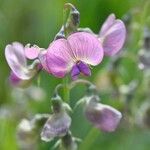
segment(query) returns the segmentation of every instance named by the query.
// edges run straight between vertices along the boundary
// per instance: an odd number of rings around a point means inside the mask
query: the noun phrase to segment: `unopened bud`
[[[60,30],[56,35],[54,39],[55,40],[63,38],[65,38],[65,34],[64,27],[63,25]]]
[[[51,115],[45,124],[42,130],[41,134],[41,138],[42,140],[47,142],[53,140],[53,138],[58,137],[60,137],[65,136],[69,129],[71,124],[71,119],[67,113],[65,112],[61,112],[59,113],[55,113]]]
[[[97,98],[94,97],[96,96],[91,96],[86,103],[85,110],[85,114],[87,119],[97,128],[101,129],[101,130],[106,132],[110,132],[114,131],[117,127],[119,123],[122,116],[120,112],[112,107],[107,105],[102,104],[97,102]]]
[[[65,27],[67,31],[67,32],[71,33],[72,32],[77,31],[78,25],[79,27],[80,19],[80,15],[79,11],[74,7],[76,6],[74,6],[70,3],[66,3],[64,7],[66,8],[70,8],[70,12],[69,16],[67,20],[67,22],[65,26]]]
[[[45,141],[50,141],[54,138],[56,137],[60,137],[65,136],[69,129],[71,124],[71,120],[70,116],[66,113],[63,103],[61,99],[57,94],[56,96],[52,98],[52,107],[53,113],[46,122],[42,130],[41,137],[42,140]]]

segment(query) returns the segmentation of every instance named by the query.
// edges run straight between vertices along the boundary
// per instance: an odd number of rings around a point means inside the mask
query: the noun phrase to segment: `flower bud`
[[[120,112],[113,108],[113,107],[99,103],[98,104],[97,97],[96,98],[94,94],[93,96],[89,97],[89,98],[86,102],[85,111],[85,115],[88,120],[97,128],[101,129],[101,130],[106,132],[110,132],[114,131],[117,127],[119,123],[122,116]]]
[[[66,112],[63,106],[63,102],[62,102],[60,97],[58,96],[56,96],[56,97],[52,99],[52,107],[53,113],[49,118],[45,124],[42,130],[41,134],[41,138],[42,140],[47,142],[52,140],[52,139],[56,137],[60,137],[65,136],[69,129],[71,124],[71,119],[70,117]]]
[[[38,144],[36,144],[37,137],[33,129],[34,129],[34,128],[29,120],[25,119],[23,119],[18,126],[17,131],[17,140],[19,147],[19,149],[25,149],[23,150],[31,149],[35,149],[38,148],[34,146]]]
[[[62,140],[62,145],[65,149],[66,150],[77,150],[78,146],[76,142],[76,138],[73,137],[71,133],[72,132],[68,132],[62,139],[61,142]]]
[[[80,21],[80,15],[79,11],[74,7],[76,6],[74,6],[70,3],[66,3],[64,7],[66,8],[70,8],[70,12],[69,16],[67,20],[66,26],[65,27],[68,33],[69,31],[69,33],[72,32],[77,31],[77,29],[79,25]]]
[[[65,30],[64,32],[64,26],[62,26],[60,30],[56,35],[54,39],[55,40],[63,38],[65,38],[65,32],[64,34]]]

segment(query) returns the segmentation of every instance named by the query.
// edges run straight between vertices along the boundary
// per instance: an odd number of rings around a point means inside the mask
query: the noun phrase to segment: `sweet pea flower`
[[[100,41],[102,44],[104,50],[104,54],[107,56],[112,56],[119,52],[123,46],[124,42],[125,42],[126,34],[126,29],[124,23],[120,19],[116,19],[115,15],[113,14],[109,15],[108,17],[102,26],[102,27],[99,33],[98,37]]]
[[[39,62],[40,61],[36,60],[30,65],[27,65],[27,59],[25,55],[25,48],[21,43],[15,42],[14,43],[7,45],[5,49],[5,56],[8,64],[11,69],[11,73],[9,79],[10,83],[15,86],[22,87],[26,87],[37,74],[41,68],[39,68]]]
[[[89,97],[86,101],[85,110],[85,115],[88,120],[97,128],[105,132],[113,132],[117,127],[119,123],[121,118],[122,118],[122,114],[119,111],[108,105],[102,104],[98,102],[97,97],[98,96],[93,96]]]
[[[102,60],[103,56],[103,49],[98,39],[93,35],[89,33],[83,32],[78,32],[71,34],[67,39],[63,38],[59,39],[56,40],[51,43],[47,50],[47,52],[43,52],[45,53],[39,57],[43,66],[48,73],[50,73],[57,77],[61,77],[60,78],[64,77],[67,73],[71,71],[71,75],[72,79],[77,79],[79,74],[81,73],[87,76],[91,75],[91,71],[90,70],[89,65],[95,66],[99,64]]]

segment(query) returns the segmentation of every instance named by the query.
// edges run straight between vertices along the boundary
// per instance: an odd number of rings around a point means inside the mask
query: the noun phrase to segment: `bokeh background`
[[[82,106],[75,109],[71,119],[73,119],[71,129],[74,136],[83,139],[83,141],[80,145],[79,149],[84,150],[134,150],[150,150],[150,107],[149,111],[145,111],[150,103],[150,96],[149,92],[150,86],[150,78],[148,70],[144,71],[139,69],[139,52],[143,47],[144,38],[143,37],[145,27],[150,28],[150,4],[149,0],[67,0],[0,0],[0,150],[19,150],[18,141],[16,134],[17,125],[18,125],[22,118],[31,118],[38,113],[50,113],[50,98],[53,93],[54,88],[61,80],[54,77],[43,72],[38,80],[33,83],[35,87],[33,87],[24,91],[15,89],[9,85],[8,78],[10,70],[6,62],[4,55],[4,50],[6,45],[14,41],[18,41],[24,44],[30,43],[39,45],[41,47],[47,47],[61,27],[63,20],[63,7],[65,2],[71,2],[77,7],[81,15],[80,27],[89,27],[97,34],[103,22],[110,13],[115,13],[117,17],[123,19],[127,28],[127,36],[126,43],[122,51],[123,56],[119,54],[114,58],[104,58],[104,61],[99,66],[92,69],[92,77],[87,78],[97,85],[102,102],[110,105],[120,110],[123,114],[123,118],[119,127],[114,133],[104,133],[94,128],[86,121],[82,112]],[[84,95],[85,90],[83,86],[77,86],[71,93],[71,106],[73,107],[76,101]],[[37,150],[51,150],[55,142],[47,143],[41,141],[38,136],[36,146]],[[40,132],[36,132],[37,136],[41,135]]]

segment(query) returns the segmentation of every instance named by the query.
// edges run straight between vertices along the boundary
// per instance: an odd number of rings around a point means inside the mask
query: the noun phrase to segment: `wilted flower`
[[[89,33],[81,32],[71,34],[67,39],[62,38],[55,41],[51,43],[47,51],[42,55],[40,57],[41,62],[46,71],[47,71],[55,76],[60,78],[64,77],[67,73],[71,71],[71,75],[73,79],[76,79],[80,73],[82,73],[88,77],[91,73],[89,66],[89,65],[93,65],[93,66],[97,65],[102,61],[103,55],[103,50],[101,45],[97,38],[93,35]]]
[[[100,41],[102,44],[104,50],[104,54],[107,56],[113,56],[115,54],[122,48],[125,41],[126,35],[126,29],[124,24],[121,20],[117,19],[116,18],[114,14],[109,15],[108,17],[102,26],[101,31],[100,29],[99,35],[98,37]]]
[[[37,60],[35,60],[32,64],[28,66],[27,63],[27,58],[25,56],[25,49],[21,43],[15,42],[11,44],[13,45],[7,45],[5,49],[5,56],[9,66],[11,69],[12,70],[10,76],[9,81],[10,79],[10,83],[15,86],[19,86],[23,87],[27,86],[39,71],[41,68],[39,66],[39,61]]]
[[[119,123],[122,116],[120,112],[112,107],[107,105],[102,104],[98,102],[99,98],[98,97],[93,95],[94,96],[89,97],[86,99],[85,114],[88,120],[97,128],[101,129],[102,131],[109,132],[113,132],[117,127]]]
[[[50,141],[54,138],[57,137],[61,137],[65,136],[69,129],[71,124],[71,119],[69,115],[68,115],[63,107],[63,105],[62,101],[58,98],[57,100],[57,98],[51,102],[53,103],[52,105],[53,113],[49,118],[45,124],[42,130],[41,134],[41,138],[42,140],[48,142],[46,141]]]

